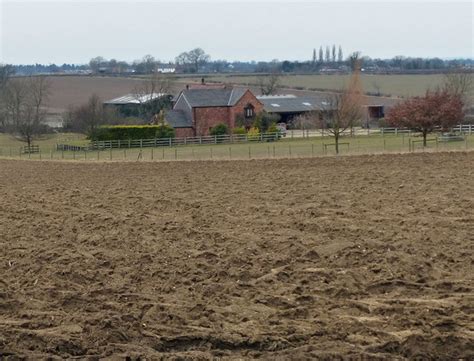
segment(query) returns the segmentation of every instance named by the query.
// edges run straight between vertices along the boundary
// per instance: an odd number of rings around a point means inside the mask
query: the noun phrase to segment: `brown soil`
[[[73,163],[0,160],[0,357],[39,359],[44,357],[93,359],[110,356],[155,359],[227,358],[302,359],[349,357],[372,359],[469,359],[474,357],[473,281],[474,207],[474,152],[353,157],[294,160],[150,163]]]

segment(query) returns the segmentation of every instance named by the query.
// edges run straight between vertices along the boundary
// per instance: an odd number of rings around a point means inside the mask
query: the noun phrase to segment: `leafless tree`
[[[464,106],[464,110],[468,112],[472,106],[472,100],[474,89],[474,74],[470,72],[461,72],[458,71],[454,72],[449,72],[444,75],[444,81],[442,87],[447,92],[452,95],[459,96],[462,101]]]
[[[344,90],[339,93],[335,93],[328,96],[325,102],[325,109],[322,113],[321,122],[321,128],[326,130],[329,134],[333,136],[335,141],[335,149],[337,155],[339,152],[339,142],[340,138],[346,130],[350,129],[359,124],[363,116],[363,111],[361,105],[358,100],[350,90]]]
[[[278,72],[274,71],[270,75],[264,76],[260,76],[257,78],[257,82],[260,89],[262,95],[271,95],[275,94],[280,86],[281,76]]]
[[[0,64],[0,131],[5,130],[7,119],[7,105],[5,97],[6,97],[7,84],[8,84],[10,78],[14,73],[13,67],[10,65],[6,65]]]
[[[63,117],[66,129],[87,134],[91,134],[98,127],[105,124],[113,124],[118,118],[114,110],[110,108],[104,108],[103,103],[99,96],[93,93],[88,100],[87,103],[77,107],[70,107]]]
[[[199,72],[199,67],[210,61],[210,56],[204,52],[204,50],[200,48],[196,48],[190,51],[182,53],[176,57],[176,63],[187,68],[192,72],[196,73]]]
[[[321,124],[320,116],[320,112],[318,111],[311,111],[313,112],[308,112],[300,115],[294,118],[292,122],[293,126],[297,128],[298,129],[305,130],[314,129],[318,128]]]
[[[361,70],[360,69],[362,65],[361,57],[361,53],[359,52],[354,52],[349,55],[349,61],[351,68],[352,71],[359,70]]]
[[[144,119],[149,120],[159,113],[163,109],[169,108],[171,104],[168,95],[172,91],[174,84],[173,79],[168,75],[166,75],[155,73],[133,89],[132,93],[134,97],[140,104],[140,114]]]
[[[30,150],[33,140],[45,132],[46,128],[44,122],[46,118],[46,103],[49,97],[51,84],[48,79],[42,76],[37,76],[33,77],[12,79],[7,85],[4,99],[6,107],[6,127],[8,131],[18,139],[27,143],[28,148]]]

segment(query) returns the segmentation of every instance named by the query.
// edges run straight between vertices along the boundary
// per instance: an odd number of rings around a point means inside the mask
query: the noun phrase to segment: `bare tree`
[[[325,130],[334,137],[336,154],[339,154],[339,141],[344,132],[360,123],[363,116],[363,110],[358,98],[351,90],[343,90],[342,92],[329,95],[325,102],[325,109],[322,113],[321,122],[321,128]]]
[[[102,125],[117,123],[118,117],[114,109],[104,107],[101,99],[97,94],[92,94],[86,103],[77,107],[70,107],[63,117],[66,129],[79,132],[90,135],[93,131]]]
[[[280,86],[281,75],[277,72],[275,71],[270,74],[271,75],[264,76],[260,76],[257,78],[258,84],[259,87],[262,95],[271,95],[275,94]]]
[[[6,65],[0,64],[0,131],[6,130],[5,129],[7,121],[7,111],[6,94],[7,86],[10,78],[14,73],[14,68],[10,65]]]
[[[449,72],[444,75],[444,81],[442,87],[446,92],[452,95],[460,97],[464,104],[464,109],[469,109],[472,105],[472,97],[474,89],[474,77],[473,73],[467,72]]]
[[[37,77],[19,78],[10,81],[7,86],[5,97],[7,130],[18,139],[27,143],[28,149],[30,149],[34,139],[43,134],[47,128],[44,123],[46,116],[46,112],[45,108],[50,92],[50,82],[44,76],[35,76]]]
[[[299,115],[293,119],[292,124],[295,128],[303,130],[315,129],[319,127],[321,125],[320,112],[318,111],[313,111],[311,112],[307,112],[300,115]]]
[[[359,52],[353,52],[353,53],[349,55],[349,61],[351,68],[352,71],[356,70],[360,70],[360,69],[362,65],[361,57],[361,53]]]
[[[204,52],[204,50],[200,48],[196,48],[190,51],[182,53],[176,57],[176,63],[189,68],[191,72],[198,73],[200,66],[201,66],[210,61],[210,56]]]
[[[101,56],[97,56],[97,57],[91,59],[89,63],[90,69],[91,67],[92,72],[97,73],[98,73],[101,68],[107,63],[107,60]]]
[[[161,110],[169,108],[171,105],[169,95],[171,93],[173,86],[173,80],[170,76],[156,73],[141,83],[141,84],[134,88],[133,93],[134,98],[139,102],[140,106],[139,110],[142,117],[147,120],[151,120],[155,116],[160,113]]]

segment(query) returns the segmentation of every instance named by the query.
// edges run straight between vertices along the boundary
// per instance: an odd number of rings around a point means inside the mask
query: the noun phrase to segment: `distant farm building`
[[[313,96],[298,96],[292,94],[280,95],[256,96],[264,105],[264,110],[269,113],[273,114],[277,114],[281,117],[281,121],[288,124],[292,123],[293,120],[299,116],[313,112],[318,112],[320,113],[330,111],[330,105],[326,98]],[[364,119],[362,119],[361,126],[366,127],[378,127],[380,119],[384,118],[386,110],[396,102],[392,99],[388,100],[384,99],[379,100],[379,103],[370,104],[369,98],[365,99],[369,104],[363,105],[364,113]]]
[[[328,110],[328,104],[325,100],[312,97],[301,97],[291,94],[279,95],[257,96],[257,99],[263,103],[265,112],[272,114],[278,114],[280,117],[282,122],[286,123],[290,123],[297,117],[308,113]]]
[[[113,108],[121,115],[125,117],[140,117],[142,113],[141,108],[154,102],[171,102],[171,96],[167,94],[161,93],[152,93],[143,95],[129,94],[116,98],[107,101],[103,103],[105,107]]]
[[[203,136],[209,134],[211,128],[221,123],[225,124],[230,128],[234,128],[238,117],[249,119],[253,118],[263,110],[263,105],[250,90],[241,88],[219,88],[215,89],[203,88],[198,89],[187,89],[182,91],[176,99],[173,109],[166,114],[166,122],[175,128],[177,137]]]

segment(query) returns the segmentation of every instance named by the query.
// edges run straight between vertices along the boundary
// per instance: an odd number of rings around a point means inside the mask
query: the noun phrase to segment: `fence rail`
[[[159,138],[151,139],[129,140],[92,141],[88,146],[81,146],[62,144],[57,144],[55,149],[62,151],[78,151],[99,150],[117,148],[138,148],[161,147],[168,147],[186,145],[201,145],[231,143],[258,142],[266,142],[278,140],[282,137],[281,133],[263,133],[256,135],[222,135],[197,137],[175,138]]]
[[[285,134],[279,133],[263,133],[256,135],[224,135],[193,137],[177,138],[164,138],[132,140],[123,140],[93,141],[84,146],[79,145],[61,144],[56,144],[56,150],[61,151],[85,151],[100,150],[118,148],[138,148],[161,147],[169,147],[187,145],[205,145],[214,144],[256,142],[265,142],[278,140],[283,136],[290,139],[297,138],[302,138],[323,137],[332,135],[327,130],[321,129],[309,129],[307,130],[288,130]],[[393,128],[385,128],[365,129],[360,128],[356,129],[348,129],[342,135],[369,135],[373,134],[386,135],[411,135],[416,133],[409,129]],[[465,125],[459,125],[453,128],[452,131],[464,134],[473,134],[474,126],[470,124]]]

